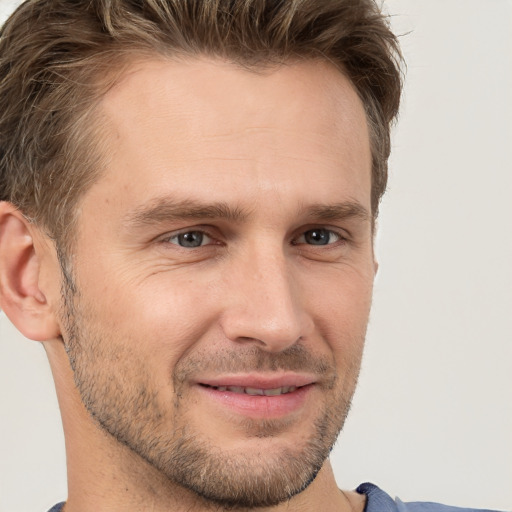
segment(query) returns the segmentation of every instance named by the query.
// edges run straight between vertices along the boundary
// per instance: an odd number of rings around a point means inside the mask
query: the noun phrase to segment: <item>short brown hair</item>
[[[379,202],[387,184],[387,162],[390,150],[390,127],[398,111],[401,89],[400,56],[397,40],[390,30],[387,19],[373,0],[27,0],[9,19],[0,32],[0,200],[10,201],[27,216],[45,228],[50,236],[64,244],[73,223],[75,208],[81,196],[101,171],[100,153],[94,135],[94,106],[113,82],[134,54],[187,55],[218,56],[249,67],[281,64],[290,60],[309,58],[330,60],[352,81],[365,107],[371,136],[372,158],[372,212],[377,216]]]

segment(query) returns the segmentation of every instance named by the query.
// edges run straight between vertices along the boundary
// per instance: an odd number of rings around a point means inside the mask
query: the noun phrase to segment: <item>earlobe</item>
[[[12,204],[5,202],[0,202],[0,307],[25,337],[38,341],[45,341],[59,336],[59,328],[52,310],[44,293],[39,287],[39,279],[41,266],[34,242],[29,221]]]

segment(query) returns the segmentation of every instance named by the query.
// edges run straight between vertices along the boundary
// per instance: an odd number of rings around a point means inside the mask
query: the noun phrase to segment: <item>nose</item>
[[[281,352],[311,334],[314,324],[312,318],[306,309],[300,285],[294,278],[291,264],[287,260],[282,250],[272,254],[268,251],[251,251],[250,255],[230,268],[229,278],[225,281],[227,301],[221,319],[221,326],[226,337],[236,343],[251,343],[268,352]]]

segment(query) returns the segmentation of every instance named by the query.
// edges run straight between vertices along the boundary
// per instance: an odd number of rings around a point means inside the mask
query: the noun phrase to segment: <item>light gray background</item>
[[[401,120],[394,137],[390,188],[383,205],[377,247],[380,263],[364,364],[353,410],[332,457],[340,487],[352,488],[362,481],[372,481],[405,500],[432,500],[467,506],[512,510],[512,24],[512,0],[388,0],[386,4],[401,39],[409,70]],[[1,313],[0,326],[0,512],[44,511],[66,495],[64,447],[54,387],[43,350],[37,343],[22,339]],[[0,0],[0,19],[4,19],[18,1]]]

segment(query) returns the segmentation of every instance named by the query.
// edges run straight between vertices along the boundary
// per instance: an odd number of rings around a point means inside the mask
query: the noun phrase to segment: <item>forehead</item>
[[[359,202],[369,202],[371,159],[368,130],[363,105],[349,80],[335,67],[323,61],[297,62],[262,70],[248,70],[218,59],[196,58],[179,61],[157,59],[134,62],[117,84],[102,100],[101,109],[109,163],[103,176],[95,186],[124,191],[115,198],[118,203],[124,198],[133,205],[167,193],[189,193],[193,185],[195,194],[217,195],[220,201],[262,192],[278,196],[301,188],[313,193],[313,177],[319,185],[316,202],[322,202],[334,179],[352,195],[360,193]]]
[[[267,68],[243,68],[231,62],[206,57],[177,61],[160,59],[138,61],[128,68],[115,87],[110,90],[104,98],[102,106],[113,127],[122,131],[121,135],[130,135],[122,128],[129,128],[132,122],[140,123],[173,120],[175,133],[180,134],[185,131],[207,136],[211,133],[229,133],[234,129],[258,128],[264,126],[289,130],[291,121],[296,123],[297,115],[308,122],[309,131],[333,132],[344,126],[350,126],[351,135],[363,140],[368,138],[363,107],[354,88],[347,77],[337,68],[325,61],[311,60],[290,63]],[[166,131],[172,130],[173,125],[167,124]],[[305,129],[301,123],[296,130]]]

